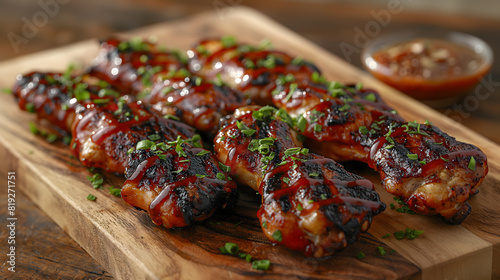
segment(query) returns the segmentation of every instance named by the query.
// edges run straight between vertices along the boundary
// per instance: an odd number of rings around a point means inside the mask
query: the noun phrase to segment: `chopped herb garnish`
[[[338,111],[342,112],[345,111],[349,110],[351,107],[349,104],[345,104],[339,108]]]
[[[200,86],[202,82],[202,79],[200,77],[196,77],[195,80],[195,84],[196,86]]]
[[[312,199],[308,201],[308,204],[310,204],[314,203],[314,199],[313,201]]]
[[[233,255],[239,252],[239,247],[238,245],[234,243],[228,242],[229,243],[225,243],[224,247],[221,247],[220,250],[223,253],[227,254],[231,254]]]
[[[253,135],[256,131],[255,129],[251,129],[247,126],[239,121],[236,122],[236,123],[239,130],[246,135],[249,136]]]
[[[265,228],[267,228],[267,221],[263,221],[262,223],[262,227]]]
[[[27,103],[25,107],[26,111],[31,112],[29,113],[34,113],[36,111],[35,106],[35,104],[33,103]]]
[[[316,124],[314,126],[314,132],[318,133],[322,131],[322,125]]]
[[[271,264],[272,263],[268,260],[257,260],[252,262],[252,268],[258,270],[268,270]]]
[[[52,143],[56,141],[58,138],[59,137],[55,134],[48,134],[46,138],[46,140],[48,143]]]
[[[449,160],[450,159],[443,158],[442,156],[440,157],[443,161],[448,162]]]
[[[285,184],[289,184],[290,180],[290,178],[285,177],[284,176],[283,181]]]
[[[389,233],[386,234],[381,237],[383,238],[387,238],[391,236],[391,234]]]
[[[299,211],[303,211],[303,208],[301,204],[299,204],[301,203],[297,204],[297,210]]]
[[[12,94],[13,93],[12,89],[8,88],[3,88],[2,87],[1,92],[7,94]]]
[[[231,168],[232,167],[222,164],[224,163],[219,162],[218,167],[219,165],[219,168],[225,172],[230,172]]]
[[[233,46],[236,45],[236,41],[235,37],[231,36],[224,36],[221,38],[221,42],[225,48],[228,48]]]
[[[295,83],[291,83],[293,84],[290,84],[288,93],[284,100],[284,102],[288,102],[292,97],[294,92],[298,89],[298,85]]]
[[[102,188],[102,187],[104,180],[101,174],[97,173],[91,177],[87,177],[88,180],[92,185],[94,189]]]
[[[374,102],[376,101],[376,97],[374,93],[368,93],[370,94],[366,95],[364,99],[369,101]]]
[[[410,160],[418,160],[418,155],[416,154],[408,153],[407,155]]]
[[[298,117],[297,124],[298,129],[302,132],[304,132],[305,128],[306,128],[307,122],[306,118],[302,115]]]
[[[110,186],[109,191],[109,193],[117,197],[121,197],[121,189],[119,188],[115,188],[114,186]]]
[[[366,255],[362,252],[358,252],[356,256],[356,258],[358,258],[360,260],[366,257]]]
[[[472,155],[468,165],[468,168],[474,171],[476,170],[476,162],[474,157]]]
[[[102,98],[103,97],[109,96],[116,97],[116,98],[120,97],[120,93],[117,92],[117,91],[110,89],[102,88],[104,89],[100,89],[98,93],[98,96]],[[105,81],[100,81],[103,82]]]
[[[204,178],[208,176],[206,175],[198,174],[194,174],[196,175],[196,177],[200,178]]]
[[[366,135],[370,132],[369,131],[366,126],[360,126],[358,130],[362,135]]]
[[[327,194],[324,194],[324,193],[320,195],[320,197],[322,200],[326,200],[328,198]]]
[[[31,122],[29,124],[29,128],[32,134],[36,135],[40,133],[40,132],[35,123]]]
[[[151,134],[153,135],[149,135],[148,138],[148,139],[152,141],[156,141],[161,139],[160,135],[156,134]]]
[[[91,201],[95,201],[96,200],[96,196],[95,196],[91,194],[90,193],[87,197],[87,199]]]
[[[315,172],[309,173],[309,176],[312,177],[318,177],[319,175],[319,173]]]
[[[216,178],[220,180],[226,180],[226,178],[224,174],[222,173],[217,173]]]
[[[387,252],[382,246],[378,246],[376,247],[379,253],[379,254],[383,256],[387,254]]]
[[[140,56],[140,62],[145,63],[148,61],[148,56],[144,54]]]
[[[200,151],[200,152],[195,155],[197,156],[202,156],[210,153],[211,152],[207,150],[204,150]]]
[[[273,234],[272,236],[274,240],[279,241],[277,242],[281,242],[283,238],[282,235],[281,231],[280,230],[276,230]]]
[[[405,231],[398,231],[394,233],[395,238],[399,240],[403,239],[405,236]]]
[[[150,149],[154,144],[155,143],[149,140],[145,139],[146,140],[142,140],[137,143],[136,148],[138,150],[146,149]]]

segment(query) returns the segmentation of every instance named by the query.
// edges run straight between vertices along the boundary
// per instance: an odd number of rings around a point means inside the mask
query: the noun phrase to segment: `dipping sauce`
[[[472,90],[479,81],[491,69],[491,60],[487,63],[481,54],[476,52],[468,46],[450,41],[438,39],[419,38],[414,40],[398,43],[375,51],[372,55],[372,65],[368,64],[368,68],[373,75],[385,83],[415,98],[423,100],[437,100],[462,95]]]

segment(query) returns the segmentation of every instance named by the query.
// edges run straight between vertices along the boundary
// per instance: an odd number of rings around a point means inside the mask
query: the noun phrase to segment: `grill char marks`
[[[192,138],[195,134],[194,129],[180,122],[159,117],[139,101],[127,96],[115,102],[110,102],[104,105],[92,103],[85,104],[85,108],[78,116],[72,131],[73,137],[71,148],[75,156],[86,166],[100,168],[109,172],[124,174],[127,163],[127,152],[140,141],[149,139],[153,135],[161,141],[173,141],[179,136],[184,139]]]
[[[182,144],[186,156],[179,156],[174,148],[160,153],[156,153],[149,150],[138,150],[131,154],[126,173],[127,180],[122,189],[122,198],[129,204],[147,211],[155,224],[162,224],[168,228],[186,226],[198,221],[203,221],[212,215],[216,209],[232,208],[237,201],[238,195],[235,183],[228,178],[227,173],[220,169],[218,162],[213,154],[206,150]]]
[[[360,232],[368,230],[373,216],[384,210],[385,206],[380,200],[371,182],[348,172],[331,159],[310,153],[301,147],[301,142],[296,139],[296,135],[287,123],[276,117],[276,109],[271,110],[267,106],[259,110],[241,108],[244,113],[236,112],[236,117],[216,135],[215,149],[220,161],[232,168],[230,173],[239,183],[247,184],[262,195],[262,204],[258,214],[264,233],[270,241],[280,244],[309,256],[319,257],[331,255],[356,240]],[[248,130],[256,130],[252,134]]]
[[[102,42],[100,54],[95,60],[90,73],[107,81],[125,93],[135,95],[163,115],[172,115],[195,128],[209,137],[213,137],[219,128],[219,121],[221,117],[231,114],[236,108],[246,105],[247,101],[241,92],[233,89],[223,84],[211,84],[198,77],[194,77],[187,69],[182,57],[177,52],[163,50],[156,44],[135,39],[128,41],[124,41],[116,39],[110,39]]]

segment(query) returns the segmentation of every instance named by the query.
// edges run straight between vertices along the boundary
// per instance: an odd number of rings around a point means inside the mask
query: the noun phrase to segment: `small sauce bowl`
[[[439,101],[454,100],[471,91],[490,70],[493,62],[493,53],[491,49],[483,40],[467,34],[456,32],[450,32],[436,36],[420,36],[416,34],[396,34],[380,37],[372,41],[363,51],[361,60],[368,71],[378,79],[387,84],[416,99],[430,102]]]

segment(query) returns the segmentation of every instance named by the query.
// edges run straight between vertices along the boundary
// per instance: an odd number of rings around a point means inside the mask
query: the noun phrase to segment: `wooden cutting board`
[[[14,170],[17,175],[17,186],[90,254],[118,279],[227,279],[241,279],[259,277],[269,279],[328,278],[353,279],[487,279],[500,277],[500,161],[500,147],[429,108],[381,83],[340,59],[251,9],[241,7],[198,15],[189,19],[152,26],[125,34],[129,36],[156,36],[161,44],[174,48],[186,49],[199,39],[210,36],[233,35],[241,41],[256,43],[268,37],[275,47],[315,62],[328,78],[346,82],[362,82],[365,86],[377,89],[389,104],[396,108],[407,120],[430,121],[460,140],[472,143],[481,148],[488,156],[490,172],[480,188],[480,193],[469,200],[473,210],[463,225],[455,226],[444,224],[439,218],[405,214],[389,209],[375,218],[371,228],[355,244],[327,259],[308,258],[282,247],[272,246],[262,233],[256,215],[260,198],[252,191],[242,189],[240,204],[234,211],[218,213],[208,221],[188,228],[168,230],[153,224],[144,212],[136,210],[110,194],[106,189],[94,190],[86,178],[91,174],[71,158],[68,149],[62,144],[48,144],[42,137],[31,134],[28,125],[35,117],[18,109],[12,97],[4,94],[0,95],[0,169],[3,174]],[[17,74],[35,70],[64,70],[69,62],[88,64],[97,53],[98,43],[92,40],[0,63],[0,88],[11,87]],[[271,269],[265,272],[251,269],[251,264],[240,258],[221,254],[219,248],[226,242],[233,242],[256,259],[269,259],[272,263]],[[347,169],[373,180],[385,204],[394,203],[392,196],[382,189],[378,175],[362,164],[348,164]],[[424,234],[415,240],[397,240],[392,236],[386,239],[381,237],[406,228],[424,230]],[[105,174],[106,185],[120,186],[124,180],[118,176]],[[381,246],[389,253],[383,256],[378,253],[376,246]],[[95,203],[86,199],[89,193],[97,197]],[[355,256],[361,251],[367,256],[360,260]]]

